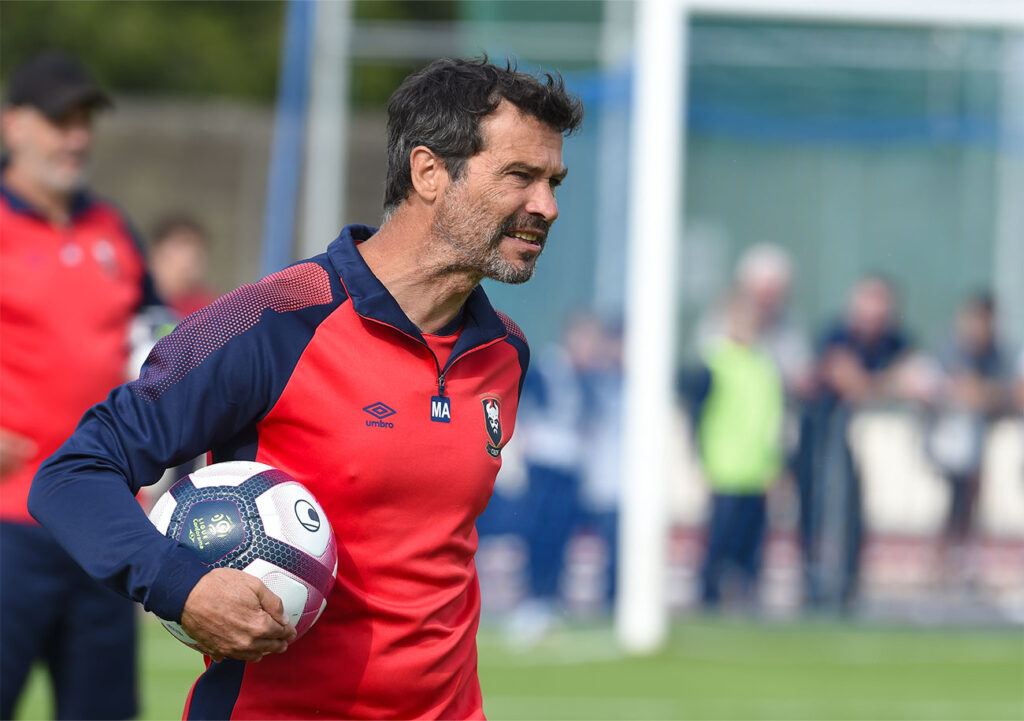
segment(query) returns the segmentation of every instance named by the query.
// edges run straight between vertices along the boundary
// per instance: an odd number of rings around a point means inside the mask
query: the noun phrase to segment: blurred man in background
[[[602,349],[603,331],[600,319],[589,314],[576,314],[567,320],[560,343],[550,347],[535,360],[526,376],[519,412],[522,447],[528,473],[528,485],[523,498],[520,531],[526,541],[528,561],[528,597],[514,613],[509,629],[516,642],[529,643],[544,635],[559,612],[560,584],[567,546],[579,518],[579,487],[589,440],[586,436],[586,424],[594,409],[593,387]]]
[[[782,247],[768,243],[759,243],[749,247],[737,262],[734,289],[746,298],[755,323],[757,344],[773,359],[782,375],[787,394],[796,397],[805,395],[810,388],[813,360],[807,335],[790,313],[789,304],[794,278],[794,273],[790,256]],[[731,295],[723,305],[714,308],[702,317],[697,332],[697,346],[702,353],[722,337],[728,324],[732,299]]]
[[[209,238],[204,228],[196,219],[184,214],[173,214],[162,218],[155,226],[151,235],[149,263],[157,291],[166,304],[182,318],[214,301],[218,295],[211,290],[208,282]]]
[[[584,458],[579,497],[579,505],[583,526],[602,540],[605,553],[602,594],[605,610],[612,610],[617,589],[619,509],[623,482],[624,390],[623,345],[623,326],[621,321],[611,320],[603,323],[598,359],[591,381],[591,408],[584,426],[588,449]]]
[[[149,307],[135,317],[130,330],[131,352],[129,367],[129,379],[137,378],[143,364],[158,340],[173,331],[178,322],[195,311],[213,302],[217,296],[207,285],[209,241],[204,229],[194,218],[184,214],[174,214],[163,217],[154,227],[149,250],[149,267],[157,293],[165,305]],[[191,470],[194,464],[190,462],[173,470],[175,480]]]
[[[46,51],[12,72],[2,117],[5,156],[0,190],[0,529],[1,717],[10,718],[32,663],[41,658],[51,671],[58,718],[127,718],[136,714],[134,604],[91,579],[30,517],[26,505],[30,483],[41,461],[54,452],[72,431],[84,411],[125,380],[128,358],[128,326],[139,307],[156,302],[138,245],[124,216],[113,206],[85,192],[87,164],[93,140],[93,111],[111,103],[79,61],[62,54]]]
[[[1017,376],[1015,394],[1016,405],[1018,410],[1024,414],[1024,349],[1022,349],[1018,357],[1016,372]]]
[[[745,298],[755,327],[754,343],[773,360],[782,379],[785,395],[786,412],[783,421],[782,442],[787,465],[794,474],[804,423],[801,418],[801,408],[812,392],[814,361],[807,333],[803,325],[796,320],[790,306],[795,274],[792,258],[783,247],[769,243],[757,243],[746,249],[737,262],[732,293],[725,302],[712,307],[703,315],[697,330],[697,346],[699,355],[704,358],[721,337],[727,334],[729,309],[737,292]],[[787,484],[780,489],[792,496],[792,486]]]
[[[740,288],[732,294],[726,307],[725,325],[719,338],[710,340],[702,364],[690,386],[695,406],[693,415],[701,464],[712,493],[705,557],[701,573],[703,605],[710,610],[719,607],[724,592],[745,607],[755,605],[767,517],[766,494],[783,469],[782,431],[784,408],[783,378],[774,360],[758,343],[759,307],[756,299]]]
[[[802,428],[798,475],[801,539],[805,568],[805,596],[811,608],[826,606],[849,610],[856,596],[863,531],[861,479],[848,442],[848,427],[855,412],[867,404],[902,394],[898,369],[910,350],[910,341],[898,324],[895,293],[889,281],[879,275],[868,275],[857,281],[851,292],[845,317],[826,328],[821,341],[816,370],[818,386],[813,400],[808,403]]]
[[[208,285],[209,240],[205,229],[195,218],[185,213],[168,214],[158,221],[153,228],[149,250],[149,268],[158,294],[165,305],[151,307],[136,316],[131,327],[132,350],[130,367],[132,380],[137,377],[146,359],[158,340],[171,332],[183,318],[213,302],[218,297]],[[206,456],[202,455],[169,469],[165,481],[172,483],[205,464]],[[145,504],[154,501],[166,489],[162,483],[146,489],[143,494]]]
[[[953,334],[940,354],[941,376],[930,399],[931,410],[926,437],[927,455],[950,483],[951,502],[943,539],[947,576],[954,582],[970,580],[968,575],[976,565],[969,560],[974,512],[979,491],[986,439],[990,424],[999,413],[1010,409],[1008,398],[1012,375],[1010,363],[996,338],[995,305],[991,293],[983,292],[966,298],[957,312]]]

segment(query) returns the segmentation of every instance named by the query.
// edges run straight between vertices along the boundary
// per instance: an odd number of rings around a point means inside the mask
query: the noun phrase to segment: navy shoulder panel
[[[509,316],[495,308],[495,312],[505,327],[507,334],[506,342],[509,342],[518,352],[521,371],[518,389],[519,396],[521,396],[530,360],[530,349],[525,335],[519,326]]]

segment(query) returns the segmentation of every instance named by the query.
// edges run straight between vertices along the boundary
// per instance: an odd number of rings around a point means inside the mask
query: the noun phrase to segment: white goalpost
[[[667,638],[669,624],[666,591],[669,455],[674,408],[673,359],[676,348],[676,250],[683,240],[688,24],[695,15],[882,25],[945,26],[1024,30],[1024,2],[1017,0],[637,0],[634,30],[634,76],[630,149],[632,161],[627,259],[625,378],[625,439],[616,632],[623,649],[635,654],[656,651]],[[1024,211],[1014,209],[1020,203],[1004,202],[998,225],[996,283],[1024,260],[1014,248],[1024,230]],[[1001,196],[1024,187],[1024,164],[1019,157],[1008,161],[1000,174]],[[1024,304],[1019,288],[1014,296]],[[1007,264],[1007,256],[1020,262]]]

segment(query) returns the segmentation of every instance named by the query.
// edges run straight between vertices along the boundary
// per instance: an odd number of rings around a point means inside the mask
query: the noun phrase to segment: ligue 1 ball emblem
[[[213,568],[235,568],[257,577],[282,600],[285,611],[300,637],[310,629],[324,610],[337,573],[337,552],[334,535],[325,513],[308,489],[282,471],[260,463],[236,461],[210,465],[179,480],[158,500],[149,517],[158,530],[193,550],[203,563]],[[163,626],[182,642],[195,648],[196,644],[177,623],[162,620]]]

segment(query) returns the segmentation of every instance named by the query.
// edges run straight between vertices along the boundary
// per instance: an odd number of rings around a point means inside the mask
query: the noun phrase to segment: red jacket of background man
[[[128,356],[128,327],[133,316],[142,303],[155,302],[141,252],[124,216],[115,207],[81,193],[73,200],[70,224],[62,227],[51,224],[5,186],[0,185],[0,428],[29,438],[37,447],[33,458],[0,484],[0,520],[33,523],[25,506],[29,487],[40,462],[53,453],[72,432],[84,412],[126,379]]]

